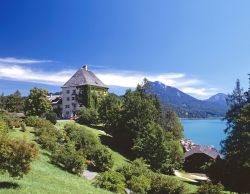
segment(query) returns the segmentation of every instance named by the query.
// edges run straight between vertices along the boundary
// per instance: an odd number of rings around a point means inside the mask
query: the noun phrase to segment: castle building
[[[77,71],[62,87],[62,117],[65,118],[71,118],[77,116],[77,115],[82,107],[83,108],[96,107],[99,100],[101,98],[106,95],[107,95],[108,89],[108,88],[95,74],[88,70],[88,67],[89,66],[85,65]]]

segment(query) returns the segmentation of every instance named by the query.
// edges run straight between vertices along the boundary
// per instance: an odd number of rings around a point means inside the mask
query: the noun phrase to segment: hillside
[[[29,174],[18,180],[11,178],[6,174],[0,174],[0,194],[25,194],[29,193],[36,194],[44,193],[49,194],[76,194],[81,193],[96,194],[100,193],[101,194],[112,193],[105,190],[95,188],[91,183],[91,181],[89,181],[83,177],[76,176],[50,163],[50,153],[40,148],[39,158],[32,163],[32,169]],[[114,158],[115,163],[113,168],[114,170],[126,164],[130,161],[118,152],[120,151],[115,151],[116,149],[109,141],[102,142],[109,147],[112,154]],[[14,129],[11,133],[12,138],[25,138],[26,140],[34,142],[34,132],[32,127],[28,127],[26,132],[21,132],[20,129]],[[179,179],[185,184],[188,190],[192,193],[196,191],[199,183],[184,178],[176,177]],[[90,131],[101,139],[107,138],[111,142],[113,138],[101,130],[94,128],[86,126],[86,129]],[[57,128],[62,128],[65,124],[72,121],[61,121],[56,124]]]
[[[25,194],[29,193],[36,194],[40,193],[53,194],[69,194],[76,193],[101,194],[105,194],[112,193],[105,190],[95,188],[91,183],[83,177],[76,176],[50,163],[49,155],[50,155],[47,151],[40,149],[39,158],[32,163],[32,169],[28,175],[23,178],[19,180],[11,178],[7,175],[0,174],[0,194],[14,194],[12,193]],[[21,138],[23,137],[29,141],[34,141],[34,136],[32,128],[28,127],[28,131],[22,133],[19,129],[15,129],[11,132],[11,136],[17,138]],[[111,150],[115,161],[114,169],[128,162],[123,156],[116,152]],[[102,134],[104,132],[92,128],[87,128],[98,136]],[[58,127],[62,127],[66,122],[62,122],[57,124]]]
[[[157,81],[155,82],[149,82],[151,87],[152,92],[156,94],[159,98],[164,107],[169,107],[173,109],[178,115],[179,117],[186,118],[196,118],[219,117],[223,117],[227,111],[227,107],[225,99],[226,99],[226,95],[224,94],[217,94],[213,96],[206,100],[199,100],[183,92],[176,88],[164,85],[163,83]]]

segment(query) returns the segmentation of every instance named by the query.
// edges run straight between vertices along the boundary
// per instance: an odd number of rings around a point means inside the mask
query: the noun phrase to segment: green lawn
[[[11,193],[20,194],[45,194],[75,194],[81,193],[92,194],[105,194],[111,193],[104,190],[98,189],[91,185],[91,182],[87,180],[83,177],[79,177],[75,175],[69,173],[51,164],[47,152],[43,150],[40,150],[39,157],[32,165],[32,169],[29,174],[18,180],[11,178],[7,175],[0,175],[0,194],[7,194]],[[16,129],[10,134],[14,137],[25,137],[27,140],[32,141],[34,137],[32,132],[32,128],[28,128],[27,132],[20,132],[19,129]]]
[[[50,163],[49,154],[46,150],[40,150],[39,156],[37,160],[32,163],[32,169],[29,174],[18,180],[11,178],[7,175],[0,175],[0,194],[7,194],[11,193],[20,194],[30,194],[28,193],[37,194],[43,193],[50,194],[64,194],[69,193],[76,194],[80,193],[89,194],[91,193],[96,194],[101,193],[99,194],[111,193],[104,190],[98,189],[93,186],[90,181],[86,180],[84,177],[80,177],[67,172]],[[27,132],[21,132],[20,129],[14,129],[11,133],[12,138],[24,138],[29,141],[34,141],[33,128],[27,127]],[[127,159],[117,151],[116,151],[110,146],[110,150],[113,155],[115,163],[113,168],[114,170],[125,164],[126,164],[130,161]],[[104,137],[109,140],[113,140],[111,136],[103,131],[92,127],[84,126],[90,131],[101,139]],[[195,193],[200,183],[195,183],[176,177],[180,180],[185,184],[190,193]],[[55,125],[59,128],[63,128],[66,123],[75,121],[60,121]],[[193,177],[181,171],[182,176],[192,179]]]
[[[114,165],[113,170],[114,170],[128,163],[130,161],[127,159],[118,152],[113,150],[109,148],[109,149],[111,152],[113,156],[115,162]],[[112,139],[112,135],[111,137],[108,133],[107,135],[104,131],[91,127],[87,126],[85,126],[86,129],[97,136],[97,137],[101,138],[102,137],[106,137]],[[73,121],[68,121],[62,120],[64,121],[60,121],[55,125],[59,128],[63,128],[66,123],[71,122],[75,122]]]

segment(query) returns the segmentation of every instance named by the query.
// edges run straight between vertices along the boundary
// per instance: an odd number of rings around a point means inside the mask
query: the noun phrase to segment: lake
[[[221,140],[225,139],[226,135],[225,136],[224,130],[226,127],[226,122],[221,120],[222,119],[181,119],[182,124],[184,128],[184,137],[190,139],[195,143],[205,145],[209,145],[207,146],[213,145],[216,149],[220,150],[221,148],[220,144]]]

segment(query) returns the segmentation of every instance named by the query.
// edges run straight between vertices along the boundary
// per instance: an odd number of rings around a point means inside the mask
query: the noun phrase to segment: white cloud
[[[159,81],[167,85],[178,88],[184,92],[199,98],[204,99],[218,92],[216,88],[203,87],[205,84],[200,80],[189,76],[183,73],[168,73],[152,74],[129,71],[120,72],[114,71],[110,71],[108,72],[100,72],[95,74],[106,84],[123,87],[136,87],[136,85],[142,83],[143,79],[146,78],[151,81]],[[9,59],[9,63],[0,63],[0,79],[3,79],[29,82],[40,83],[51,85],[61,86],[75,73],[76,69],[65,70],[57,71],[58,72],[45,71],[29,68],[26,66],[17,65],[16,63],[25,64],[23,59],[21,60],[19,59],[12,63],[11,63]],[[37,60],[31,60],[30,63],[34,62]],[[3,61],[0,57],[0,62]]]
[[[25,68],[21,66],[16,65],[8,66],[4,65],[0,65],[0,78],[4,79],[22,81],[40,83],[51,85],[56,85],[60,86],[67,81],[74,72],[70,70],[65,70],[57,72],[47,72],[34,70],[29,68]]]
[[[9,57],[5,58],[0,58],[0,64],[6,64],[4,63],[13,64],[29,64],[42,63],[53,62],[50,60],[38,60],[30,59],[26,59],[22,58],[24,59],[18,58]]]

